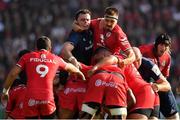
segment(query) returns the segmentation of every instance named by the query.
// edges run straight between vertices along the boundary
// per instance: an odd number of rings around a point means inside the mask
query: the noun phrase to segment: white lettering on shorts
[[[40,104],[48,104],[50,102],[46,100],[39,100],[29,99],[28,104],[28,106],[32,106]]]
[[[64,90],[64,94],[75,93],[85,93],[86,92],[86,88],[67,88]]]

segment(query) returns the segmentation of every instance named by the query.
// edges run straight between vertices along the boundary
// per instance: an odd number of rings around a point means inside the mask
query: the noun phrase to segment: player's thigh
[[[61,108],[59,110],[60,114],[59,112],[59,118],[62,119],[73,119],[73,117],[75,113],[75,111],[67,109]]]

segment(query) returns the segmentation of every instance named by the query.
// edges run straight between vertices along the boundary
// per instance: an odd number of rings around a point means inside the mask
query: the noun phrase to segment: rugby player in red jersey
[[[154,44],[143,45],[139,47],[140,50],[143,56],[150,59],[151,60],[156,64],[157,64],[160,70],[165,77],[169,77],[169,74],[171,62],[170,49],[171,43],[171,39],[169,35],[165,33],[160,33],[162,34],[158,35],[156,39]],[[176,101],[174,95],[172,91],[168,91],[170,92],[159,92],[160,102],[160,110],[163,115],[168,119],[179,119],[178,109]]]
[[[26,86],[27,78],[25,72],[26,71],[22,71],[13,83],[9,92],[9,98],[7,102],[6,111],[6,118],[11,119],[9,118],[14,119],[24,119],[25,117],[24,115],[23,104],[26,92]],[[24,49],[26,50],[21,50],[18,54],[17,60],[18,60],[25,54],[30,52],[31,51]]]
[[[132,49],[130,44],[126,35],[118,24],[117,25],[119,13],[117,9],[113,7],[107,7],[105,10],[104,18],[99,18],[92,20],[91,19],[91,24],[90,26],[93,32],[93,48],[94,50],[102,46],[107,48],[114,54],[120,54],[120,50],[121,51],[125,53],[127,57],[123,60],[121,62],[121,67],[128,64],[133,63],[134,59],[135,61],[135,56]],[[74,29],[78,31],[78,30],[82,30],[81,27],[75,24],[74,25]]]
[[[53,81],[55,76],[58,69],[63,69],[69,72],[74,73],[82,77],[82,79],[85,79],[83,74],[76,67],[69,63],[67,63],[61,58],[51,53],[51,41],[48,37],[44,36],[43,36],[38,39],[37,38],[36,45],[37,51],[32,52],[24,55],[21,58],[13,68],[8,75],[5,82],[2,97],[0,98],[4,99],[8,96],[8,92],[10,87],[17,76],[22,70],[26,70],[27,80],[27,89],[24,104],[24,113],[26,118],[53,118],[54,116],[53,114],[56,108],[55,106],[53,92]]]
[[[156,97],[154,92],[150,84],[144,81],[141,76],[138,72],[134,65],[127,65],[124,69],[124,74],[126,77],[127,82],[129,86],[132,90],[136,98],[136,104],[129,109],[128,118],[139,119],[148,119],[150,116],[154,107],[155,97]],[[118,64],[121,59],[119,59],[119,56],[109,55],[111,56],[106,57],[100,62],[94,66],[92,70],[90,72],[91,74],[95,72],[98,69],[107,65],[112,64]]]
[[[124,75],[122,74],[122,70],[115,65],[110,65],[104,67],[97,70],[97,72],[90,77],[87,90],[82,107],[82,112],[81,110],[80,118],[88,119],[93,118],[97,111],[101,106],[101,105],[105,106],[105,107],[109,114],[109,118],[115,119],[126,119],[127,111],[127,94],[131,96],[129,102],[131,99],[134,103],[135,99],[131,91],[127,85]],[[98,62],[100,60],[105,56],[106,56],[112,53],[107,50],[105,52],[105,49],[107,48],[101,47],[97,49],[96,50],[94,54],[93,59],[94,64]]]

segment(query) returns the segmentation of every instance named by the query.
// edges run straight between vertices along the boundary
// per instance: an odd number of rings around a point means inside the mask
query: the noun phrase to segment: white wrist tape
[[[3,94],[8,94],[9,89],[3,88],[3,92],[2,90]]]

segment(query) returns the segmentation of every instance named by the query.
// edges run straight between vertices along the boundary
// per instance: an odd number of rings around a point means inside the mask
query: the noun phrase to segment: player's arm
[[[16,78],[21,71],[21,68],[19,66],[15,65],[10,72],[7,77],[5,81],[3,90],[2,94],[1,99],[2,104],[6,106],[8,98],[8,94],[9,90],[13,83]]]
[[[68,60],[69,58],[73,56],[72,53],[73,48],[74,50],[74,45],[70,42],[65,42],[63,46],[61,51],[61,55],[63,58],[64,59]]]
[[[170,84],[167,80],[163,75],[156,64],[154,64],[151,70],[153,71],[151,72],[153,72],[151,77],[154,78],[154,79],[156,82],[152,84],[152,87],[154,91],[164,91],[165,92],[171,90],[171,88]]]
[[[72,29],[77,32],[82,32],[84,29],[81,27],[80,26],[76,20],[74,20],[72,24]]]
[[[120,67],[121,68],[122,68],[126,65],[131,64],[135,61],[136,57],[135,59],[135,53],[134,55],[133,49],[129,49],[124,52],[125,53],[127,57],[121,61],[119,65]]]
[[[155,82],[157,83],[153,83],[152,86],[153,90],[156,91],[162,91],[166,92],[170,90],[171,90],[171,85],[170,84],[162,74],[158,77],[160,78]]]
[[[111,55],[106,57],[105,57],[99,62],[95,65],[93,67],[88,73],[89,77],[90,76],[97,70],[102,67],[106,65],[118,64],[120,62],[118,58],[119,57],[113,56],[115,55]]]
[[[74,49],[74,45],[70,42],[65,42],[61,51],[61,56],[64,57],[62,58],[67,60],[78,68],[80,67],[79,63],[78,62],[74,56],[73,57],[72,50]]]
[[[65,65],[65,70],[71,73],[74,73],[78,75],[84,80],[85,80],[85,77],[83,73],[76,67],[72,64],[71,63],[67,63],[66,67]]]
[[[17,77],[21,71],[21,68],[19,66],[15,65],[11,70],[6,79],[5,82],[4,86],[3,93],[4,94],[8,93],[9,90],[14,81]]]

